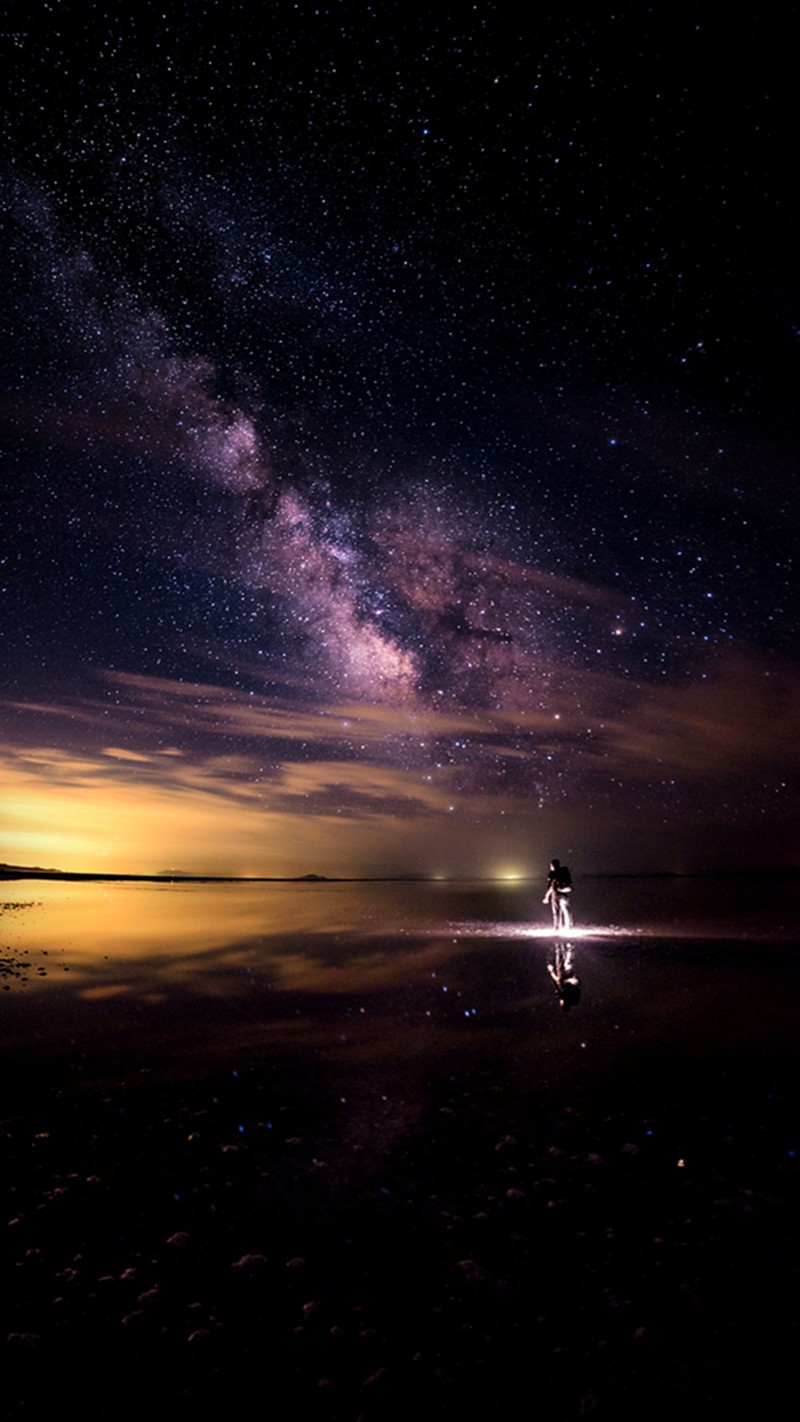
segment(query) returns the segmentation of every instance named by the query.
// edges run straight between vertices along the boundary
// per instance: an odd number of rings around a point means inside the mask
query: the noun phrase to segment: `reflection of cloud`
[[[148,1000],[187,988],[206,996],[252,994],[251,973],[264,974],[269,981],[269,999],[284,991],[331,995],[365,993],[424,982],[464,950],[452,936],[433,935],[425,928],[408,937],[409,916],[420,903],[413,889],[400,889],[398,898],[381,897],[381,935],[376,935],[369,891],[363,887],[283,884],[241,885],[58,884],[46,882],[36,886],[37,908],[17,924],[17,935],[26,954],[46,951],[56,966],[69,967],[69,979],[54,972],[30,981],[30,992],[68,991],[90,1001],[131,994]],[[406,935],[399,942],[396,935],[401,924]]]

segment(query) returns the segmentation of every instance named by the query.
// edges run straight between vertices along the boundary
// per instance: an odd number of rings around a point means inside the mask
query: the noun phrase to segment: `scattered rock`
[[[260,1273],[268,1266],[268,1260],[263,1254],[257,1253],[248,1253],[243,1256],[232,1264],[232,1268],[244,1274],[253,1275]]]

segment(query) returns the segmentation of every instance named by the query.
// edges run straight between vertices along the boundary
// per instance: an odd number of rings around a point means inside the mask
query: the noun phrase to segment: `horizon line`
[[[458,875],[407,873],[371,875],[329,875],[314,873],[295,875],[267,875],[199,874],[175,871],[153,874],[95,871],[73,871],[0,863],[0,880],[34,879],[39,880],[62,880],[76,882],[213,883],[257,884],[262,883],[379,883],[383,882],[432,883],[496,883],[501,884],[540,883],[542,874]],[[800,865],[773,866],[759,868],[717,868],[710,870],[681,871],[656,869],[590,872],[580,875],[584,879],[736,877],[783,878],[800,877]]]

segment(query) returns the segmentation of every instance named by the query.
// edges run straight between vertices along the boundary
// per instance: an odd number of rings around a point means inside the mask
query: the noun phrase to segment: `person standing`
[[[561,864],[559,859],[552,858],[550,865],[546,892],[542,903],[550,903],[553,916],[553,927],[556,932],[568,931],[572,926],[570,898],[572,891],[572,880],[569,868]]]

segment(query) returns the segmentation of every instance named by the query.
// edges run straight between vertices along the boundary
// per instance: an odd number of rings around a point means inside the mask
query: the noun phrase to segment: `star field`
[[[151,871],[148,844],[167,817],[179,867],[221,872],[488,872],[501,862],[535,867],[558,848],[586,869],[683,868],[797,857],[796,479],[797,286],[787,39],[768,15],[722,20],[704,3],[685,15],[663,5],[522,19],[505,3],[438,8],[278,2],[267,6],[8,5],[4,14],[2,351],[4,740],[12,807],[2,859]],[[142,829],[108,847],[102,829],[122,801]]]

